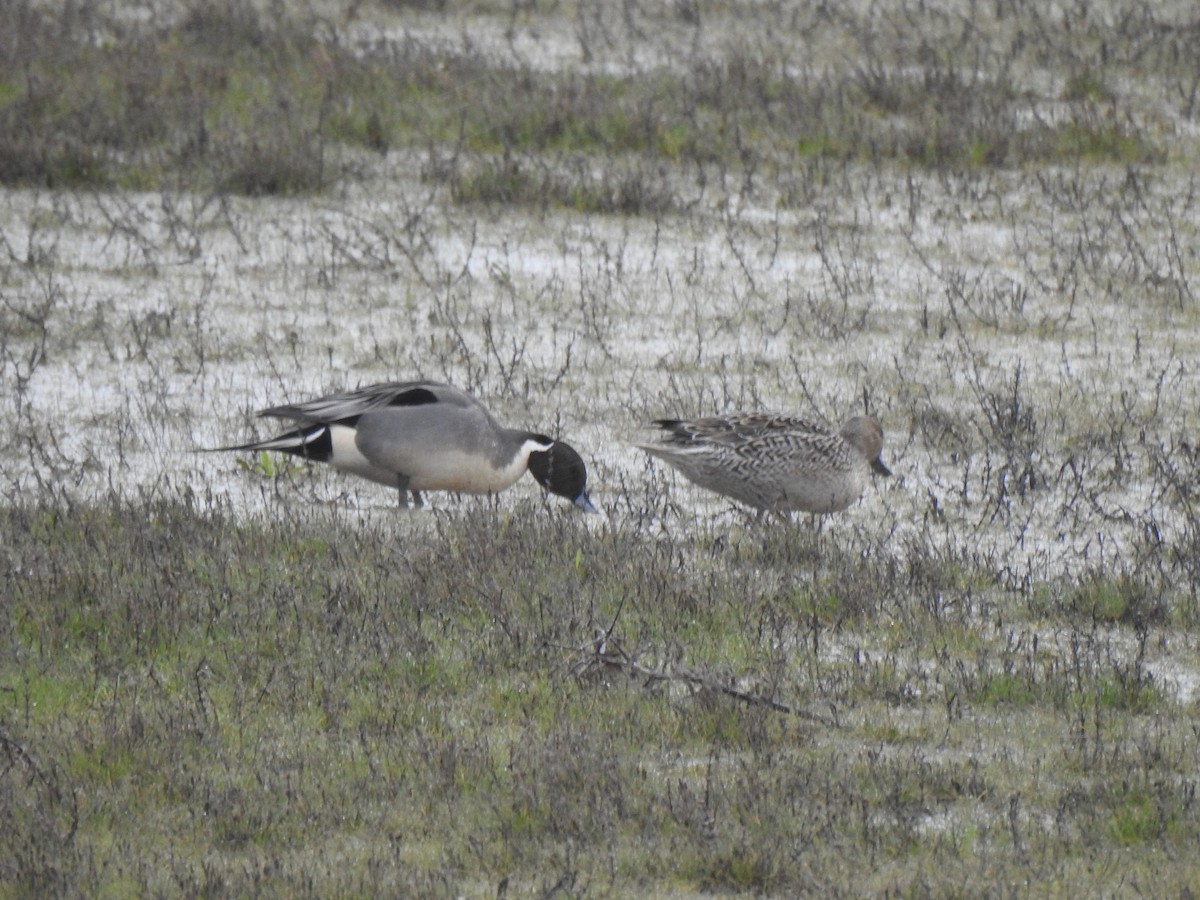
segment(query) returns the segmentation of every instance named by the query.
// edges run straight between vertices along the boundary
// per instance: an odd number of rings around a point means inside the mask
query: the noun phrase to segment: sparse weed
[[[980,894],[1036,879],[1042,893],[1184,893],[1196,884],[1195,697],[1200,533],[1195,404],[1197,180],[1190,170],[1198,80],[1195,29],[1160,10],[1081,3],[1051,17],[1032,4],[810,6],[671,3],[478,5],[457,11],[451,40],[436,1],[354,5],[334,20],[284,5],[195,4],[134,19],[89,0],[66,7],[19,1],[0,8],[0,174],[8,186],[0,230],[0,572],[0,868],[0,895],[254,894],[435,896]],[[189,453],[268,400],[405,377],[440,377],[478,393],[502,420],[566,437],[586,455],[601,516],[584,520],[524,482],[498,498],[431,497],[432,511],[399,513],[393,493],[271,454],[225,458]],[[884,419],[890,479],[871,484],[862,503],[824,521],[763,519],[694,489],[630,449],[653,417],[775,407],[832,424],[863,407]]]
[[[620,528],[596,536],[539,510],[437,521],[425,535],[409,534],[402,558],[395,555],[393,528],[363,529],[321,521],[264,529],[184,506],[121,504],[62,513],[47,507],[5,510],[6,565],[25,574],[12,597],[3,739],[15,764],[0,784],[15,799],[41,795],[45,819],[20,818],[7,833],[17,861],[5,876],[27,885],[45,883],[47,853],[57,853],[62,883],[111,883],[92,867],[99,839],[125,841],[118,824],[160,789],[186,807],[213,804],[203,829],[209,853],[278,859],[286,846],[356,834],[370,860],[388,857],[397,810],[408,809],[441,834],[438,856],[408,844],[406,879],[462,879],[467,872],[528,878],[573,847],[575,875],[626,880],[649,869],[709,889],[795,890],[799,862],[839,884],[839,870],[817,862],[814,834],[837,840],[851,858],[882,845],[920,854],[919,824],[936,804],[985,801],[1010,774],[1003,756],[974,756],[971,765],[861,756],[843,762],[838,728],[817,744],[789,745],[814,725],[713,689],[723,682],[785,700],[808,680],[790,661],[800,648],[778,655],[739,610],[762,602],[753,595],[723,606],[724,586],[697,608],[693,594],[703,583],[670,563],[675,553]],[[565,662],[599,622],[646,662],[657,656],[666,673],[707,657],[713,639],[743,635],[707,689],[655,690],[627,676],[567,681]],[[930,678],[917,660],[926,640],[940,645],[937,625],[924,624],[901,641],[912,663],[890,653],[856,691],[900,709],[922,710]],[[1109,819],[1066,815],[1095,840],[1151,846],[1191,839],[1180,812],[1148,824],[1133,801],[1115,806]],[[1043,690],[1033,668],[986,676],[961,699],[979,708],[1036,711]],[[1079,670],[1080,709],[1111,717],[1147,709],[1116,669],[1101,667],[1098,682]],[[923,745],[922,733],[894,719],[864,723],[866,735],[886,746]],[[285,882],[327,877],[316,858],[276,864]],[[501,580],[489,561],[516,556],[527,561],[515,580]],[[264,783],[300,766],[312,774],[281,792]],[[671,759],[710,758],[695,775],[671,776]],[[151,768],[160,787],[127,797],[127,784]],[[102,803],[79,825],[70,798],[81,794]],[[649,835],[674,835],[682,851],[662,858]],[[357,870],[373,884],[395,884],[400,872]],[[702,613],[706,624],[683,632],[667,624]],[[834,689],[825,699],[849,710],[856,695]],[[391,784],[388,804],[371,801],[379,777]],[[582,551],[587,568],[563,569],[557,561]],[[827,688],[837,684],[835,655],[822,664]],[[1181,812],[1191,800],[1171,791],[1161,798]],[[615,870],[598,847],[623,847]],[[136,865],[125,874],[142,884],[151,870]],[[305,820],[290,817],[294,803],[314,811]],[[41,762],[21,756],[35,739]],[[467,547],[457,567],[440,562]],[[191,884],[190,865],[173,876]],[[828,640],[843,641],[827,619]],[[26,778],[34,764],[45,780]]]
[[[0,68],[5,140],[0,143],[0,181],[11,185],[155,187],[180,174],[192,185],[255,195],[320,191],[340,175],[344,147],[386,152],[396,144],[459,143],[473,152],[504,157],[468,176],[452,175],[455,192],[470,201],[486,196],[544,207],[543,186],[552,186],[550,201],[579,211],[650,211],[666,208],[651,176],[656,165],[774,171],[814,156],[876,161],[886,159],[938,169],[1098,159],[1123,163],[1161,163],[1163,154],[1101,67],[1081,67],[1062,89],[1070,110],[1064,120],[1042,113],[1042,100],[1014,81],[1019,60],[1005,60],[986,76],[977,59],[993,49],[921,50],[915,73],[902,45],[883,53],[869,22],[812,25],[864,45],[867,61],[819,71],[776,46],[711,62],[702,54],[684,71],[578,77],[511,64],[489,65],[469,48],[456,51],[410,43],[351,45],[322,23],[290,15],[268,18],[241,4],[192,5],[181,19],[158,29],[106,22],[99,7],[87,7],[95,25],[123,35],[120,43],[90,44],[69,29],[58,29],[50,11],[19,3],[20,14],[9,16],[7,68]],[[604,160],[628,155],[653,161],[643,175],[611,168]],[[539,162],[555,176],[536,175]],[[514,170],[512,159],[531,159]]]
[[[288,479],[293,477],[303,466],[292,458],[282,456],[265,451],[261,451],[256,455],[250,458],[240,457],[236,460],[236,465],[244,471],[269,479]]]

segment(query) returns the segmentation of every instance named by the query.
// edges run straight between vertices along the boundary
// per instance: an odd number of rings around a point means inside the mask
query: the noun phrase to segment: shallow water
[[[648,437],[650,418],[768,407],[837,422],[869,403],[888,431],[884,455],[897,477],[879,482],[843,517],[898,547],[945,547],[992,559],[1012,582],[1136,564],[1152,531],[1165,546],[1197,540],[1191,502],[1163,479],[1163,464],[1190,472],[1186,450],[1198,416],[1190,369],[1199,347],[1194,177],[1180,154],[1146,169],[1106,166],[948,172],[824,162],[812,171],[742,174],[666,169],[688,212],[645,218],[454,206],[444,190],[421,179],[422,153],[394,151],[385,159],[362,159],[365,179],[320,198],[216,200],[183,194],[70,194],[5,190],[0,212],[4,259],[0,477],[17,496],[49,490],[83,498],[119,491],[193,489],[237,510],[261,513],[283,502],[390,503],[387,491],[323,471],[277,491],[228,455],[191,452],[265,435],[251,413],[260,407],[381,380],[425,377],[449,380],[481,395],[504,422],[562,434],[590,460],[596,501],[615,510],[647,507],[664,480],[685,509],[725,514],[729,506],[654,468],[629,444]],[[673,5],[642,4],[632,13],[581,5],[576,16],[387,14],[338,23],[356,40],[467,43],[514,65],[588,71],[644,71],[707,56],[717,65],[748,55],[783,55],[796,24],[774,7],[736,29],[716,11],[690,24]],[[859,38],[820,18],[808,66],[845,65]],[[1185,151],[1196,129],[1147,77],[1147,120],[1170,119],[1172,136]],[[1050,110],[1061,100],[1043,71],[1014,73]]]

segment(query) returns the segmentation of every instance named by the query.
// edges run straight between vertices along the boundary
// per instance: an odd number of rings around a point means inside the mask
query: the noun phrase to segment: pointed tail
[[[333,448],[329,427],[322,424],[298,428],[292,431],[267,440],[252,442],[245,444],[211,448],[200,448],[201,452],[244,451],[258,451],[267,450],[287,453],[317,462],[328,462],[332,456]]]

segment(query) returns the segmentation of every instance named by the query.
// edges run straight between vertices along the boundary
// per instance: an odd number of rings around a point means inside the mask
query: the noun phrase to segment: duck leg
[[[410,479],[401,473],[397,473],[396,480],[398,491],[399,506],[403,509],[409,509],[409,501],[408,497],[409,491],[408,487]],[[417,506],[423,505],[418,492],[414,491],[412,492],[417,501]]]

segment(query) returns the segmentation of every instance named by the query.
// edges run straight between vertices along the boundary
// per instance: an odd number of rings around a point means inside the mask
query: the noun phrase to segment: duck
[[[587,492],[587,468],[580,454],[572,446],[543,434],[501,426],[476,396],[446,383],[421,380],[375,384],[302,402],[260,409],[258,416],[293,421],[293,428],[277,437],[213,449],[217,451],[276,451],[327,464],[346,472],[398,490],[400,506],[407,508],[409,493],[418,508],[425,504],[421,493],[434,490],[491,495],[509,488],[528,470],[546,491],[567,498],[585,512],[597,512]]]
[[[886,477],[892,474],[881,458],[884,434],[878,419],[864,415],[850,417],[835,434],[819,424],[800,417],[768,412],[757,412],[692,419],[657,419],[652,422],[667,433],[661,442],[638,444],[638,448],[674,467],[694,483],[762,511],[786,514],[797,510],[818,515],[844,510],[861,497],[873,473]]]

